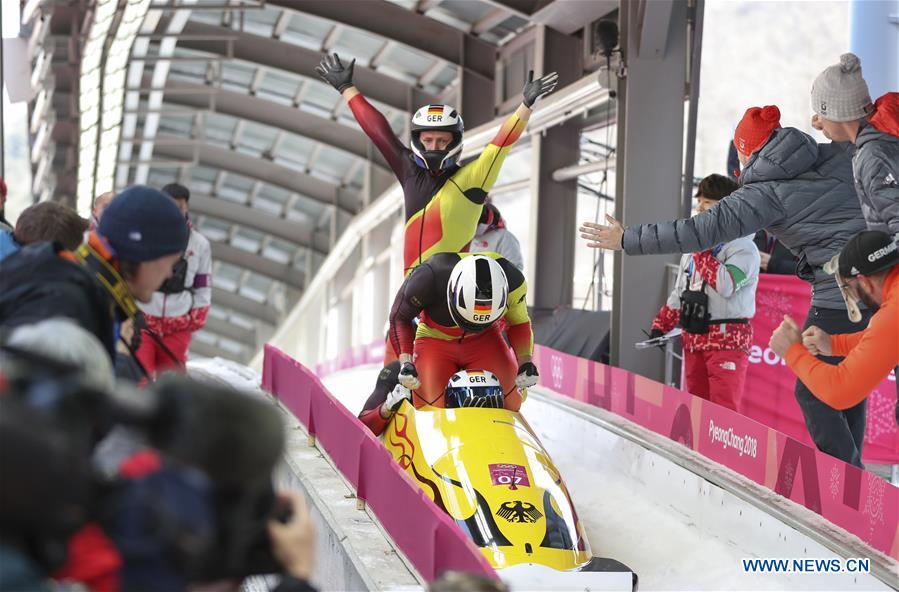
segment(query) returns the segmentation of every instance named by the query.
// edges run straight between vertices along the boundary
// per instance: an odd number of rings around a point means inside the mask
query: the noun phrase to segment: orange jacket
[[[834,356],[846,356],[838,365],[832,365],[818,360],[801,344],[795,344],[786,352],[785,361],[798,377],[814,394],[818,399],[836,409],[847,409],[859,403],[888,376],[890,370],[899,364],[899,265],[888,276],[883,287],[884,299],[881,306],[871,319],[867,329],[860,332],[832,336],[832,352]]]

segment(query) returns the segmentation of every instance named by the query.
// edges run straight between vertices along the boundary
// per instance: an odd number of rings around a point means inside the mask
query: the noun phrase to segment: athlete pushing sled
[[[526,305],[526,284],[523,274],[510,262],[494,253],[439,253],[420,266],[405,280],[396,297],[390,316],[389,338],[399,355],[399,362],[382,370],[383,381],[359,417],[378,435],[389,420],[389,410],[399,405],[404,391],[390,387],[390,374],[395,371],[397,383],[412,391],[412,403],[418,408],[425,406],[444,407],[444,392],[451,377],[461,370],[485,370],[495,375],[502,387],[504,408],[515,411],[519,410],[522,400],[522,390],[536,385],[539,373],[532,361],[533,335]],[[380,401],[380,397],[397,399],[386,408]],[[509,345],[504,338],[500,319],[504,319]],[[413,320],[420,315],[420,322],[416,330]]]

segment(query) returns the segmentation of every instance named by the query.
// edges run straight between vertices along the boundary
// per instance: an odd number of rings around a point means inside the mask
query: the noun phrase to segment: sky
[[[706,0],[705,11],[695,169],[696,176],[725,172],[728,143],[732,140],[734,129],[747,108],[754,106],[776,105],[780,108],[782,125],[798,128],[825,142],[823,136],[811,129],[810,88],[815,77],[827,66],[838,62],[839,55],[849,50],[849,1],[745,1]]]
[[[3,93],[4,149],[5,163],[4,178],[8,188],[8,193],[5,214],[7,219],[14,222],[21,211],[31,203],[31,194],[30,190],[31,176],[28,152],[27,119],[27,103],[11,104],[4,85]],[[2,34],[4,38],[18,36],[18,24],[19,4],[18,0],[2,0],[3,26]]]

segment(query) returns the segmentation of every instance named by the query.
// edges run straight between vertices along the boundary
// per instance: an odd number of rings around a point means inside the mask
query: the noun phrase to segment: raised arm
[[[554,72],[534,81],[532,70],[522,92],[522,102],[513,114],[505,121],[491,141],[475,161],[469,163],[452,178],[467,197],[476,203],[483,203],[486,195],[495,183],[503,163],[511,147],[520,137],[525,128],[535,102],[541,97],[553,91],[558,83],[558,75]],[[482,191],[466,191],[475,188]]]
[[[331,56],[326,56],[316,68],[318,75],[337,90],[347,102],[355,118],[364,132],[372,141],[387,161],[397,177],[401,176],[402,165],[405,148],[402,142],[394,133],[385,117],[369,103],[352,82],[355,59],[347,65],[343,64],[336,53]]]

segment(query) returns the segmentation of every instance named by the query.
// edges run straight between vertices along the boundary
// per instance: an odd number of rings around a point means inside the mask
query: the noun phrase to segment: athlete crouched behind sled
[[[523,274],[509,261],[494,253],[441,253],[434,256],[413,271],[400,288],[390,314],[389,340],[399,355],[400,369],[397,380],[413,392],[413,404],[417,407],[428,405],[444,408],[444,390],[450,378],[460,370],[489,370],[497,376],[502,385],[507,409],[518,410],[522,401],[521,391],[537,383],[538,372],[532,361],[533,337],[525,300],[527,286]],[[508,345],[503,336],[500,319],[505,319]],[[417,331],[412,321],[421,315]]]

